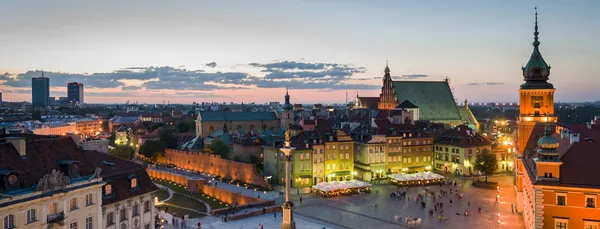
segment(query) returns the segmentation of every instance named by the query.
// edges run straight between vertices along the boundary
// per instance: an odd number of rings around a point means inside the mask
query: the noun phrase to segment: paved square
[[[299,196],[294,196],[294,203],[296,203],[296,214],[309,218],[326,222],[340,227],[351,228],[408,228],[404,220],[396,221],[394,216],[408,217],[419,217],[423,219],[420,228],[524,228],[522,217],[518,214],[513,214],[510,205],[514,204],[515,196],[513,188],[513,177],[508,175],[490,177],[489,180],[499,181],[500,190],[499,194],[495,189],[482,189],[471,186],[472,180],[458,181],[460,191],[464,196],[460,199],[456,198],[454,194],[447,194],[440,199],[444,204],[443,213],[434,211],[433,215],[428,214],[429,209],[433,209],[434,200],[430,197],[426,198],[426,208],[422,207],[416,200],[417,195],[423,192],[423,188],[439,193],[441,188],[447,191],[456,189],[452,185],[434,186],[420,186],[408,188],[407,198],[401,199],[394,199],[389,196],[390,192],[395,191],[397,187],[390,185],[374,185],[372,193],[347,197],[323,198],[313,195],[302,195],[304,201],[299,203]],[[444,222],[437,221],[439,215],[449,218]],[[500,203],[495,204],[496,194],[500,195]],[[469,211],[469,216],[463,216],[465,211]],[[478,207],[482,207],[482,212],[478,213]]]

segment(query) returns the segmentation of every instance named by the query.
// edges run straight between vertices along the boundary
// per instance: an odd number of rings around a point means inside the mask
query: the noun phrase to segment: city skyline
[[[550,81],[559,88],[556,93],[556,102],[594,101],[600,96],[594,77],[600,69],[593,61],[600,51],[593,41],[600,39],[600,32],[594,29],[594,22],[600,19],[593,11],[600,6],[597,2],[583,1],[568,5],[559,1],[537,1],[494,3],[465,2],[452,4],[436,1],[425,3],[385,1],[373,6],[356,2],[251,3],[168,3],[154,2],[141,5],[132,3],[109,2],[99,5],[36,2],[35,7],[26,2],[9,2],[0,11],[0,83],[5,101],[31,101],[31,78],[40,76],[42,69],[50,80],[50,96],[66,96],[66,83],[72,80],[86,84],[86,103],[107,103],[133,101],[152,103],[187,103],[208,101],[229,102],[256,102],[283,101],[285,87],[289,87],[293,103],[340,103],[354,98],[358,88],[361,96],[377,96],[380,92],[383,70],[387,60],[394,80],[441,80],[449,76],[456,100],[461,101],[466,97],[475,102],[518,100],[515,90],[523,81],[521,66],[525,64],[532,50],[534,6],[538,5],[539,11],[541,52],[548,63],[553,66]]]

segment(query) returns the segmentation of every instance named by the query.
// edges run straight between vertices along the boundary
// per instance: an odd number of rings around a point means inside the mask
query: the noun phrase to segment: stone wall
[[[188,152],[184,151],[167,149],[165,153],[165,158],[160,161],[162,163],[173,164],[178,167],[184,169],[196,171],[213,175],[228,179],[237,180],[242,182],[259,186],[270,189],[272,188],[266,181],[265,177],[258,174],[255,165],[233,161],[231,160],[223,159],[216,155],[200,152]]]
[[[206,184],[204,179],[195,179],[184,175],[148,168],[147,171],[148,175],[153,178],[164,180],[178,184],[186,187],[188,191],[198,193],[202,193],[226,203],[233,205],[243,206],[249,204],[249,203],[258,204],[265,202],[269,202],[268,206],[274,204],[274,202],[272,203],[259,198],[251,197],[232,192],[227,190],[216,187],[205,185]]]
[[[184,175],[173,173],[166,171],[157,170],[148,168],[147,172],[150,177],[169,181],[186,187],[188,191],[196,193],[200,193],[207,182],[206,180],[199,178],[195,178],[191,179]]]

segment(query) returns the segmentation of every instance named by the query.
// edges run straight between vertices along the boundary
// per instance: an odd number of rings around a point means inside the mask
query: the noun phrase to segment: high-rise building
[[[68,101],[73,104],[83,104],[84,102],[84,86],[82,83],[76,82],[71,82],[67,83],[67,93]]]
[[[0,91],[0,103],[3,102],[2,97],[2,93]]]
[[[36,77],[32,78],[32,105],[37,106],[48,106],[49,104],[49,97],[50,93],[49,86],[49,78],[45,77],[43,71],[41,77]]]

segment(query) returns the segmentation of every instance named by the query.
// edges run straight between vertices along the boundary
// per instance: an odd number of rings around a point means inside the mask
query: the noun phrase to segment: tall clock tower
[[[515,183],[518,196],[523,193],[523,174],[524,170],[521,158],[531,153],[537,145],[537,140],[543,136],[546,127],[553,131],[556,129],[556,125],[557,119],[554,112],[554,95],[555,89],[553,85],[548,82],[551,67],[545,62],[539,49],[538,14],[536,8],[534,34],[533,51],[529,60],[522,70],[525,83],[521,85],[519,90],[520,100],[520,114],[517,122],[518,126],[517,148],[516,159],[516,166]],[[522,209],[522,203],[517,203],[518,209]]]

